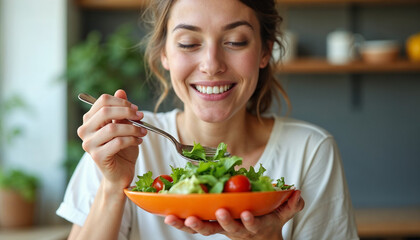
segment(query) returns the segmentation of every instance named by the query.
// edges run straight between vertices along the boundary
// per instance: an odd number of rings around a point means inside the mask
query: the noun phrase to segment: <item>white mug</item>
[[[327,60],[332,64],[345,64],[350,62],[354,60],[355,56],[355,48],[358,41],[363,38],[358,34],[354,34],[350,32],[342,30],[337,30],[328,34],[327,39]]]

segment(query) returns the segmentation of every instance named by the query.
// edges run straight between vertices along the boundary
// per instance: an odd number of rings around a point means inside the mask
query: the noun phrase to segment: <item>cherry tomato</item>
[[[249,180],[246,176],[242,175],[236,175],[234,176],[233,176],[225,183],[224,188],[224,192],[247,192],[251,191],[251,185]]]
[[[160,178],[161,177],[169,181],[169,182],[173,182],[173,180],[171,176],[167,175],[161,175],[157,177],[153,180],[152,187],[156,189],[157,192],[162,191],[160,190],[164,189],[164,184]]]
[[[207,186],[204,184],[200,184],[201,187],[204,192],[207,193],[209,192]]]

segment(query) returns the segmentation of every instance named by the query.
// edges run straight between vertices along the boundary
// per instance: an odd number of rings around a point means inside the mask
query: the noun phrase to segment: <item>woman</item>
[[[266,113],[276,92],[283,92],[281,86],[275,81],[270,63],[272,46],[276,42],[278,25],[281,19],[277,14],[274,0],[173,0],[169,1],[153,1],[150,7],[155,26],[150,36],[147,54],[150,68],[160,80],[165,89],[163,96],[171,86],[183,104],[183,111],[176,109],[170,112],[154,114],[139,111],[137,106],[129,102],[124,91],[118,90],[114,96],[102,95],[89,111],[84,115],[83,125],[77,130],[87,153],[82,159],[69,184],[64,200],[57,213],[74,223],[69,239],[198,239],[252,239],[357,239],[350,198],[337,148],[333,138],[325,131],[311,124]],[[155,176],[171,172],[170,166],[185,166],[185,161],[177,155],[171,143],[162,137],[131,125],[125,119],[138,120],[143,119],[169,132],[184,143],[198,142],[206,146],[215,146],[224,141],[232,154],[243,157],[243,166],[247,168],[261,164],[267,169],[266,174],[275,179],[283,176],[301,190],[294,193],[288,201],[273,212],[264,216],[256,217],[247,211],[242,212],[240,220],[234,220],[226,209],[218,209],[215,214],[218,221],[206,222],[194,217],[179,219],[174,216],[161,217],[145,212],[126,199],[123,189],[133,184],[134,177],[150,170]],[[167,70],[170,76],[170,84],[163,78]]]

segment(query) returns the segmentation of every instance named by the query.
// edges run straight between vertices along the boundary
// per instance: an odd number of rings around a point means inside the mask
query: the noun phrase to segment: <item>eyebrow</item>
[[[224,26],[222,29],[224,31],[230,30],[240,26],[246,26],[250,28],[252,29],[250,30],[254,30],[254,29],[250,23],[246,21],[237,21],[232,23],[231,23]],[[202,30],[202,29],[196,26],[187,24],[179,24],[171,31],[173,32],[179,29],[184,29],[192,31],[201,32]]]
[[[201,28],[200,28],[196,26],[185,24],[179,24],[171,31],[173,32],[179,29],[184,29],[192,31],[201,32]]]
[[[223,27],[224,32],[225,31],[233,29],[240,26],[247,26],[253,30],[254,30],[254,29],[250,23],[246,21],[237,21],[232,23],[231,23]]]

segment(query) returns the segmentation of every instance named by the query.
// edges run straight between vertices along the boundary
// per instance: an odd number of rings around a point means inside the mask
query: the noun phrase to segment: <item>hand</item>
[[[212,222],[202,221],[196,217],[192,216],[184,220],[178,218],[172,215],[165,218],[165,223],[172,226],[189,233],[199,233],[206,236],[218,233],[224,234],[231,239],[282,239],[282,228],[286,222],[293,218],[295,214],[302,210],[304,206],[304,201],[300,196],[300,191],[296,190],[288,201],[283,204],[271,213],[263,216],[257,217],[253,216],[251,212],[247,211],[241,212],[241,220],[234,220],[226,209],[217,209],[216,214],[217,222]]]
[[[93,106],[83,117],[83,123],[78,129],[78,135],[83,141],[82,148],[89,153],[101,171],[106,181],[110,182],[112,186],[122,189],[128,186],[131,182],[134,176],[134,168],[139,152],[138,145],[142,143],[142,139],[147,133],[146,129],[141,128],[134,126],[125,119],[135,120],[139,120],[143,118],[143,114],[138,111],[138,107],[130,103],[127,99],[126,93],[122,90],[117,90],[114,96],[105,94],[100,96]]]

